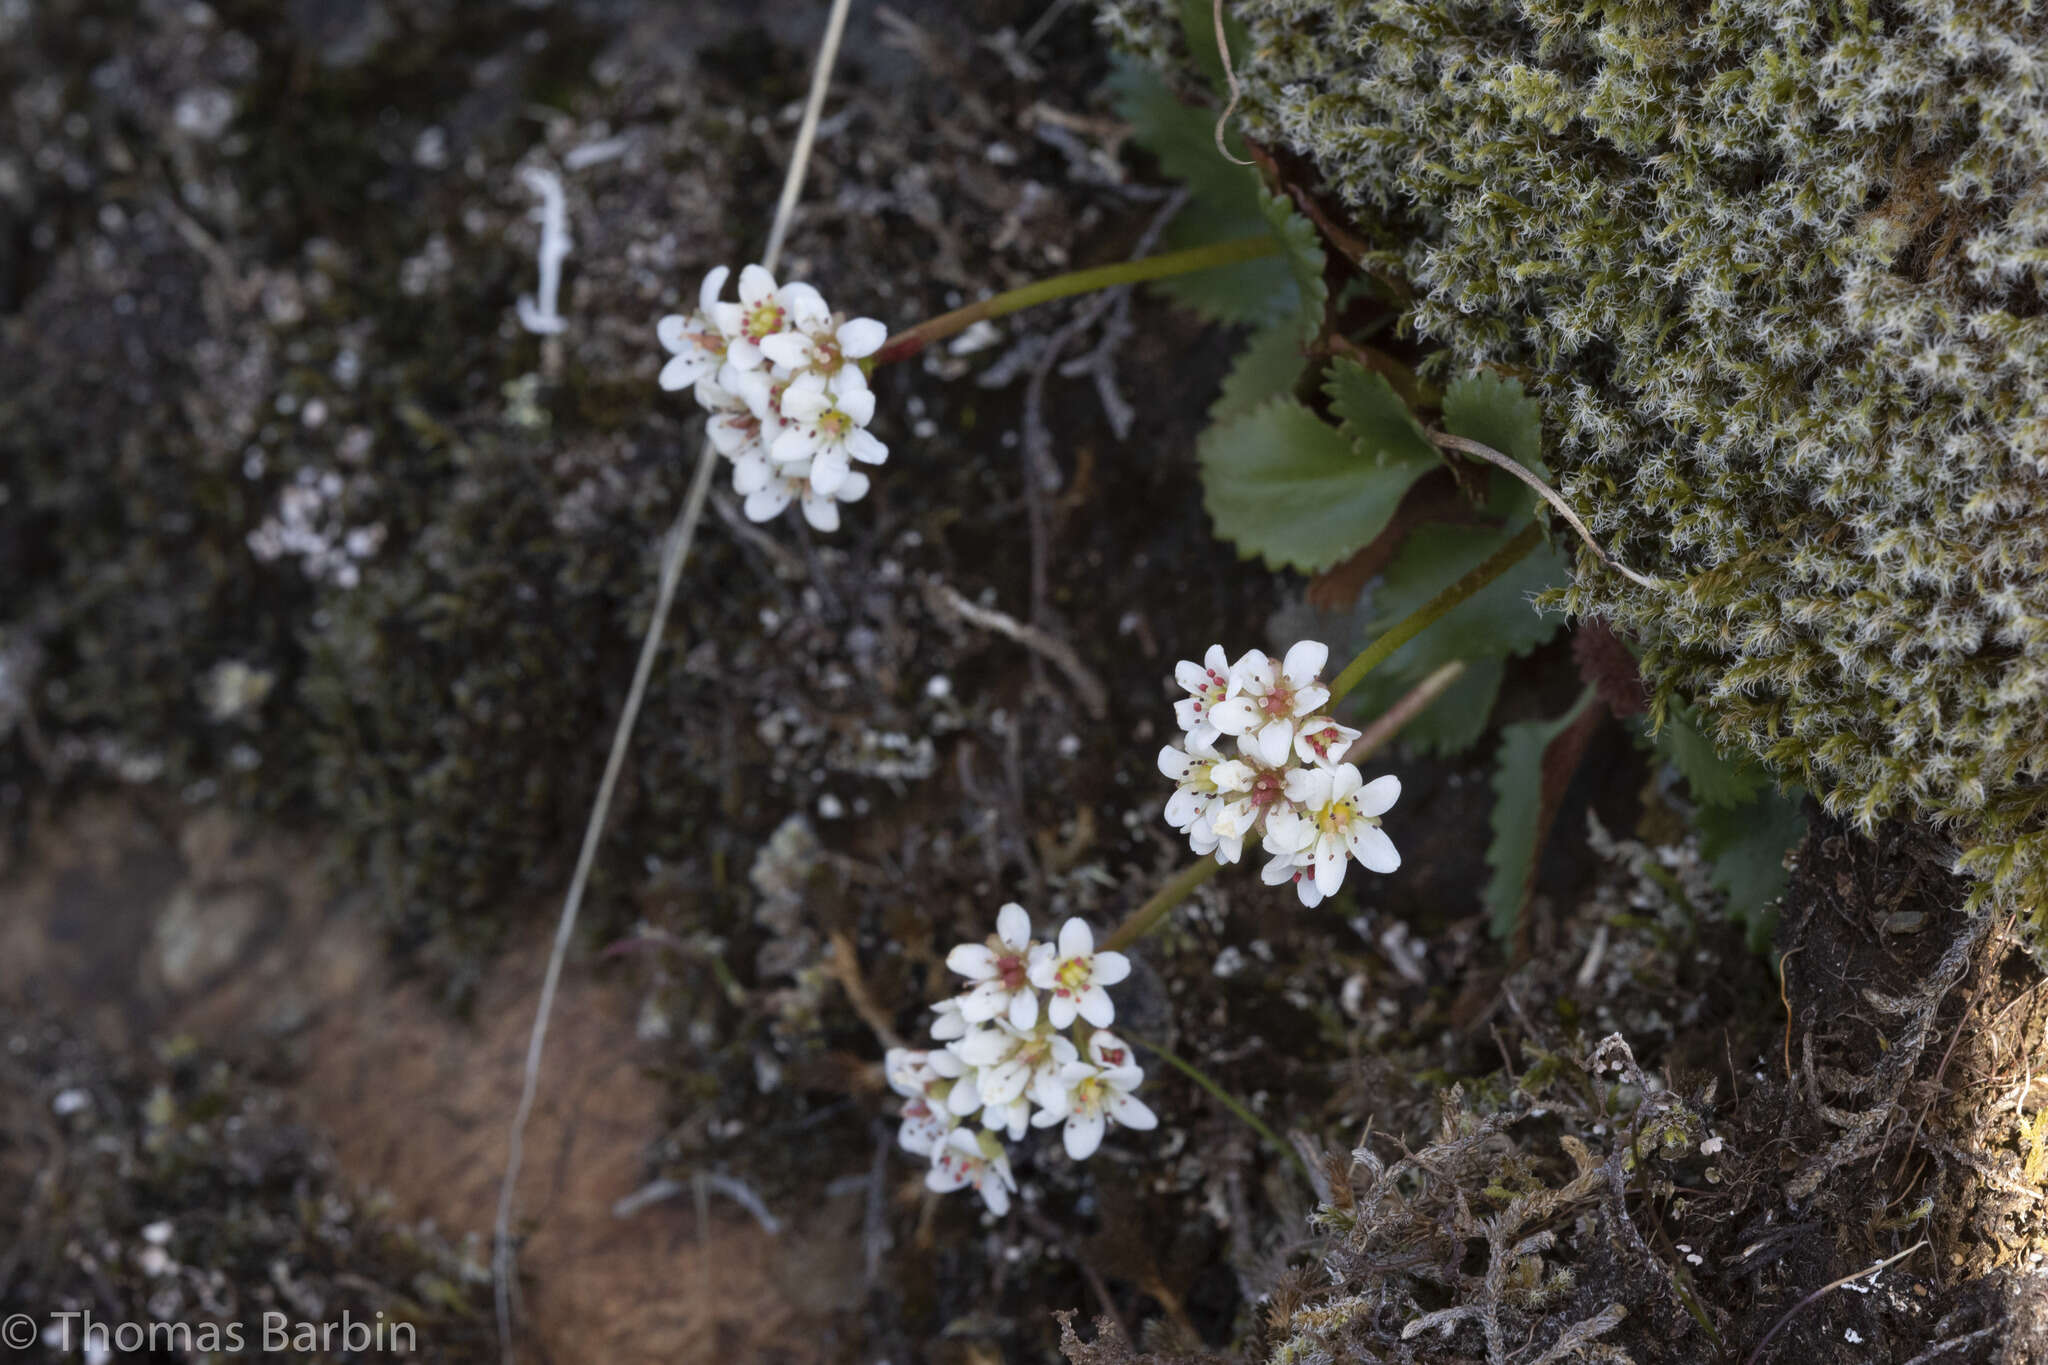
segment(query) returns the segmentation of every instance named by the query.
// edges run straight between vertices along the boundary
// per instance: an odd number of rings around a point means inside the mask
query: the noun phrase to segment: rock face
[[[2031,908],[2048,882],[2048,517],[2048,188],[2048,35],[2035,8],[1988,0],[1816,7],[1790,0],[1580,6],[1545,0],[1247,0],[1229,7],[1244,24],[1245,117],[1255,135],[1305,154],[1381,245],[1399,253],[1417,296],[1412,318],[1446,368],[1486,364],[1518,374],[1544,397],[1561,490],[1623,559],[1678,584],[1666,592],[1635,589],[1583,558],[1569,606],[1614,621],[1638,647],[1659,694],[1702,698],[1724,741],[1743,744],[1868,829],[1886,812],[1920,813],[1961,827],[1964,867]],[[1105,5],[1105,24],[1154,57],[1178,62],[1174,5],[1138,0]]]

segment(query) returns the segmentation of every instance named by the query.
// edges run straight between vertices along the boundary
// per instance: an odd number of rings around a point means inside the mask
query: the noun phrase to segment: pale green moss
[[[1244,0],[1229,7],[1251,33],[1240,62],[1249,130],[1307,154],[1365,227],[1401,252],[1419,297],[1411,320],[1446,369],[1487,362],[1523,376],[1545,401],[1563,491],[1622,560],[1684,585],[1658,593],[1632,587],[1581,557],[1579,582],[1561,598],[1576,613],[1609,618],[1638,644],[1659,695],[1697,697],[1724,741],[1746,746],[1865,826],[1902,810],[1955,825],[1965,867],[2032,912],[2048,899],[2048,178],[2048,9],[2038,0],[1563,2],[1559,0]],[[1108,4],[1104,23],[1142,51],[1172,52],[1176,4]]]

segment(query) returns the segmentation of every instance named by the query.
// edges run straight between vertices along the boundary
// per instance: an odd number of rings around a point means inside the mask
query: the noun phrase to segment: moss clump
[[[1901,810],[1957,825],[1966,868],[2028,907],[2048,906],[2048,459],[2048,197],[2048,100],[2038,76],[2048,52],[2040,5],[1983,0],[1809,6],[1796,0],[1579,4],[1557,0],[1251,0],[1229,7],[1250,29],[1240,64],[1251,131],[1307,155],[1364,226],[1401,254],[1417,295],[1411,321],[1444,370],[1487,364],[1518,374],[1545,399],[1562,490],[1621,559],[1676,583],[1667,591],[1638,590],[1584,558],[1565,605],[1611,620],[1637,644],[1660,698],[1697,697],[1723,740],[1755,752],[1866,828]],[[1106,6],[1107,25],[1156,57],[1174,52],[1173,6],[1147,0]]]

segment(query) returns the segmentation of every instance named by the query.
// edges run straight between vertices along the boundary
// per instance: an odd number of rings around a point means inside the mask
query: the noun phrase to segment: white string
[[[516,1186],[523,1160],[523,1138],[536,1098],[548,1027],[563,967],[619,777],[686,559],[699,524],[718,456],[708,441],[703,448],[682,510],[665,539],[657,597],[561,911],[529,1039],[520,1097],[512,1124],[495,1225],[493,1262],[498,1333],[504,1365],[517,1365],[512,1329],[512,1308],[516,1279],[516,1249],[512,1234]],[[807,102],[761,263],[774,270],[801,190],[851,1],[834,0],[814,71]]]

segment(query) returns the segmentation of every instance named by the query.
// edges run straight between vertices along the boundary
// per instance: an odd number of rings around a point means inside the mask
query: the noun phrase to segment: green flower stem
[[[1370,644],[1353,659],[1331,684],[1330,707],[1343,698],[1372,670],[1441,617],[1488,585],[1530,552],[1542,540],[1542,528],[1533,520],[1524,530],[1481,563]]]
[[[1055,276],[999,294],[930,319],[892,337],[871,358],[873,367],[913,357],[932,343],[957,334],[977,322],[1074,295],[1240,263],[1279,253],[1283,244],[1271,234],[1262,234]]]
[[[1222,867],[1213,855],[1207,855],[1180,872],[1126,918],[1111,934],[1102,946],[1106,950],[1122,950],[1157,927],[1170,910],[1216,873]]]
[[[1282,1140],[1270,1126],[1198,1068],[1155,1043],[1121,1029],[1121,1036],[1127,1041],[1154,1054],[1193,1081],[1260,1136],[1272,1148],[1291,1159],[1314,1187],[1314,1177],[1305,1160],[1292,1145]]]

